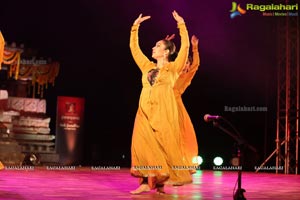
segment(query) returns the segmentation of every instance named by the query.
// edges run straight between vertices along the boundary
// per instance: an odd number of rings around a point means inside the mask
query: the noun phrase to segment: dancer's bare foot
[[[173,186],[183,186],[185,184],[181,183],[174,183]]]
[[[132,194],[139,194],[143,192],[149,192],[150,190],[150,188],[148,184],[142,184],[135,190],[129,192]]]
[[[160,186],[156,186],[156,193],[160,195],[161,195],[165,194],[164,187],[164,185],[158,185]]]

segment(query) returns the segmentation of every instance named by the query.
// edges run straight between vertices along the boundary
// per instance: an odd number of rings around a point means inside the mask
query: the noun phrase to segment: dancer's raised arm
[[[136,20],[134,22],[131,28],[130,39],[130,49],[133,57],[136,63],[142,72],[145,70],[146,66],[147,63],[150,62],[148,58],[144,55],[140,48],[139,43],[138,33],[139,27],[142,22],[151,18],[150,16],[142,16],[142,14],[140,14]]]
[[[179,28],[179,32],[181,40],[180,48],[176,59],[174,60],[175,64],[176,70],[178,74],[181,72],[184,67],[187,60],[189,51],[189,47],[190,43],[189,42],[189,38],[187,29],[185,25],[184,19],[175,11],[172,12],[172,13],[175,20],[176,20],[178,28]]]

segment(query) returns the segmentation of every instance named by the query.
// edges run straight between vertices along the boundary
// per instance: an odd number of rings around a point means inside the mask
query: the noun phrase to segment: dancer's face
[[[166,57],[166,54],[167,56],[169,50],[166,50],[166,46],[163,40],[161,40],[156,43],[156,44],[152,49],[152,57],[157,60],[157,59]]]

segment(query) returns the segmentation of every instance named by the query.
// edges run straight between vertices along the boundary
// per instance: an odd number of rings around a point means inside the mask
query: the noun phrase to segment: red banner
[[[74,97],[59,96],[57,99],[57,105],[56,128],[56,146],[57,152],[60,156],[60,160],[61,164],[70,165],[80,163],[81,155],[82,150],[81,149],[82,144],[81,137],[83,129],[84,107],[84,102],[85,104],[84,98]]]

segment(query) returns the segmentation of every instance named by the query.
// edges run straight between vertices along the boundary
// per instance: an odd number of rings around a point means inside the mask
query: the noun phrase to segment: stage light
[[[239,166],[239,158],[237,157],[235,157],[231,159],[231,164],[234,166]]]
[[[223,164],[223,159],[220,157],[215,157],[213,161],[214,165],[219,166]]]
[[[201,156],[195,156],[194,158],[193,156],[192,163],[200,165],[203,163],[203,160]]]

